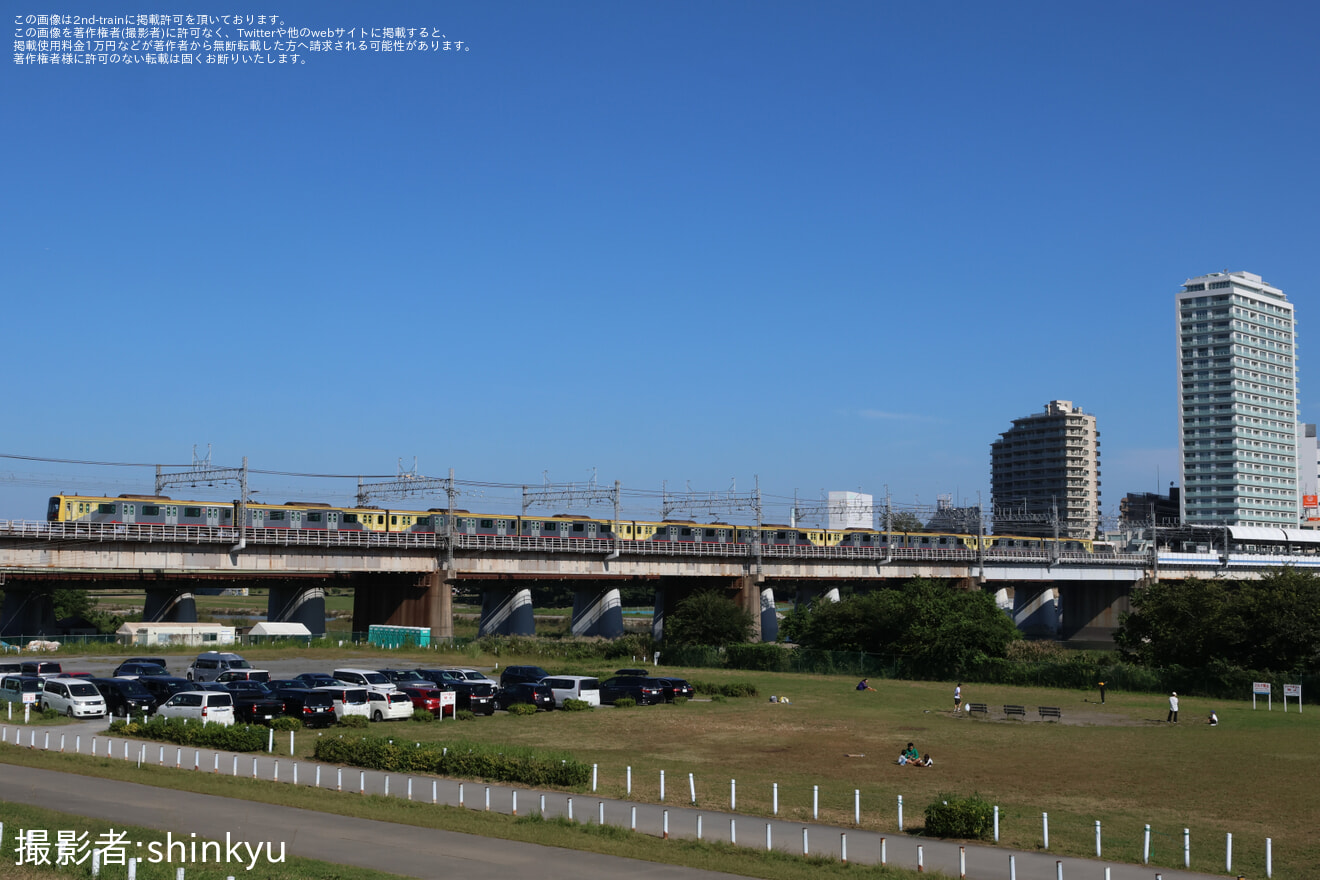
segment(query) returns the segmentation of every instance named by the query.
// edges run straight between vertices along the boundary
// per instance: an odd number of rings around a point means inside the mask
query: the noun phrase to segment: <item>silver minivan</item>
[[[551,689],[555,702],[556,708],[563,708],[565,699],[574,699],[584,701],[593,707],[600,706],[599,682],[596,677],[569,675],[553,676],[542,679],[541,684],[547,685]]]
[[[239,655],[234,653],[211,651],[200,654],[186,671],[186,678],[191,681],[205,682],[216,680],[221,673],[231,670],[246,670],[252,668],[251,664]]]
[[[97,717],[106,715],[106,704],[103,696],[93,684],[81,678],[53,678],[46,680],[41,699],[41,706],[71,717]]]

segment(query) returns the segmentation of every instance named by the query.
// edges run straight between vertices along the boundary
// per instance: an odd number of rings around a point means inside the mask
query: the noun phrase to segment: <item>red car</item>
[[[415,709],[421,709],[429,712],[440,718],[442,709],[442,695],[447,691],[438,688],[419,685],[402,685],[399,689],[410,697]],[[454,705],[451,701],[450,706]]]

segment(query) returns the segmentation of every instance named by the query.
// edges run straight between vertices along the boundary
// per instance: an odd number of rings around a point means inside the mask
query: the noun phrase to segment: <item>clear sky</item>
[[[393,474],[401,457],[427,474],[496,483],[598,480],[634,488],[761,489],[778,498],[846,488],[928,505],[941,493],[989,503],[989,445],[1012,421],[1062,397],[1099,417],[1104,512],[1127,491],[1152,491],[1177,478],[1174,297],[1185,278],[1225,269],[1257,272],[1298,304],[1304,420],[1320,420],[1320,381],[1308,381],[1308,330],[1320,280],[1316,243],[1320,7],[1310,3],[806,2],[287,2],[254,6],[239,1],[209,11],[276,14],[301,28],[431,28],[468,50],[425,53],[302,53],[299,65],[51,66],[7,64],[0,81],[5,170],[0,232],[4,316],[0,453],[98,461],[188,463],[193,444],[213,444],[215,462],[297,473]],[[149,491],[151,471],[0,459],[0,517],[40,519],[51,491]],[[353,483],[265,475],[252,480],[267,498],[348,499]],[[10,6],[13,13],[204,12],[207,7],[166,0],[145,7],[109,2]],[[510,495],[494,489],[460,499],[469,509],[508,508]]]

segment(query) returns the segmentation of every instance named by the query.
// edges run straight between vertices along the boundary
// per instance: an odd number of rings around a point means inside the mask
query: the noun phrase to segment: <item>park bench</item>
[[[1020,705],[1004,705],[1003,709],[1005,716],[1018,716],[1025,719],[1025,707]]]
[[[983,703],[969,703],[967,711],[970,713],[988,714],[988,705]]]
[[[1061,711],[1059,707],[1042,706],[1038,707],[1039,714],[1042,719],[1047,718],[1052,718],[1061,719]]]

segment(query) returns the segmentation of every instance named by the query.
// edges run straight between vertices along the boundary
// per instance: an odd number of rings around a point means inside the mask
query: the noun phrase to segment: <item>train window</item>
[[[99,504],[97,512],[100,514],[115,514],[115,506],[112,502],[107,504]]]
[[[377,515],[377,524],[383,524],[384,522],[384,516],[382,513],[381,515]]]
[[[272,521],[283,521],[285,518],[285,511],[269,511],[268,518]]]
[[[226,509],[223,514],[223,519],[231,519],[232,511]]]
[[[184,507],[184,516],[192,518],[201,517],[201,507]]]
[[[156,505],[143,505],[143,516],[156,516],[160,515],[160,508]]]
[[[343,516],[343,522],[348,523],[354,523],[358,522],[358,514],[346,513]]]
[[[689,528],[685,527],[680,529],[680,535],[686,537],[691,536],[692,530]]]
[[[572,527],[572,531],[577,532],[583,532],[585,527],[584,524],[579,522],[580,523],[574,523]]]
[[[494,527],[493,520],[487,519],[483,519],[480,523],[480,528],[487,529]]]
[[[628,534],[632,534],[632,526],[626,526],[625,529],[625,533]]]
[[[390,520],[391,525],[397,524],[398,520],[397,515],[391,515]]]
[[[308,522],[322,522],[322,513],[318,512],[308,512]]]

